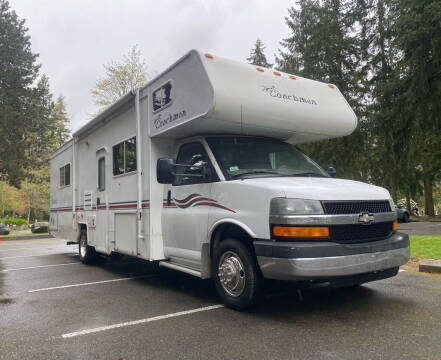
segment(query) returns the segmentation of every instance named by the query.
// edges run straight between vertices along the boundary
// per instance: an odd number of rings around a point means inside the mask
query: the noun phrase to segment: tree
[[[260,66],[268,68],[272,68],[273,64],[269,63],[264,53],[265,47],[265,46],[262,41],[258,38],[257,39],[254,46],[254,47],[251,51],[250,55],[247,59],[248,63],[252,64],[253,65]]]
[[[325,0],[320,2],[313,0],[299,0],[299,8],[293,7],[289,9],[289,15],[285,19],[292,35],[281,42],[282,49],[276,59],[277,68],[288,73],[292,73],[325,82],[330,82],[338,86],[340,90],[358,115],[359,120],[363,120],[365,109],[364,99],[365,95],[365,90],[362,85],[362,65],[361,58],[362,50],[357,31],[357,22],[358,8],[354,2],[337,0]],[[366,178],[367,151],[367,133],[364,122],[360,121],[358,129],[349,137],[327,140],[302,146],[304,150],[309,153],[323,166],[335,166],[342,177],[361,179]]]
[[[146,84],[148,80],[148,76],[146,68],[146,63],[142,56],[141,52],[135,44],[125,56],[124,54],[122,61],[118,62],[112,61],[108,64],[104,65],[105,76],[96,80],[95,88],[91,91],[95,104],[102,108],[111,104],[130,91]]]
[[[33,85],[38,76],[39,67],[36,63],[37,54],[32,53],[30,46],[30,38],[26,34],[28,29],[24,25],[24,20],[20,20],[14,11],[10,11],[9,4],[6,0],[0,0],[0,139],[0,173],[7,177],[11,184],[17,185],[24,176],[23,168],[28,160],[26,156],[28,145],[28,131],[34,121],[34,109],[32,105],[36,94]]]
[[[399,64],[405,83],[405,90],[403,94],[403,103],[407,104],[407,115],[411,120],[412,134],[411,153],[416,157],[422,172],[425,200],[425,213],[430,216],[434,215],[433,183],[441,177],[441,57],[441,5],[439,0],[393,0],[392,4],[396,22],[396,46],[400,48],[401,54]]]

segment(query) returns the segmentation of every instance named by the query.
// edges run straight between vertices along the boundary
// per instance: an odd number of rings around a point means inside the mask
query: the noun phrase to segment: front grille
[[[331,214],[335,215],[340,214],[356,214],[365,212],[372,213],[390,212],[391,208],[388,200],[384,201],[323,201],[322,203],[324,210],[325,214]]]
[[[368,225],[335,225],[329,227],[330,237],[332,241],[345,244],[381,240],[386,238],[390,236],[392,232],[392,225],[391,221],[386,223],[376,223]]]

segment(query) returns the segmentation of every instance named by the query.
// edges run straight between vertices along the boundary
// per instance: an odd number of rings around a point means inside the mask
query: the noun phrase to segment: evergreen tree
[[[283,71],[296,74],[321,81],[333,83],[338,87],[357,114],[360,122],[359,128],[350,137],[328,140],[303,146],[304,150],[309,153],[324,167],[335,166],[341,176],[349,178],[364,179],[367,161],[365,154],[368,152],[366,138],[366,132],[363,121],[365,95],[362,81],[361,45],[356,31],[358,8],[353,2],[337,0],[327,0],[320,2],[313,0],[299,0],[299,9],[293,7],[289,9],[289,16],[285,19],[292,35],[281,42],[282,49],[276,59],[277,67]]]
[[[265,48],[265,46],[262,41],[258,38],[255,43],[254,47],[251,51],[250,55],[247,59],[248,63],[253,65],[260,66],[267,68],[270,68],[274,65],[268,62],[264,52]]]

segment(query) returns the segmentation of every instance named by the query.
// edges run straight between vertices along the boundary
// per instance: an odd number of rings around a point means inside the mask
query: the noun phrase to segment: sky
[[[97,79],[104,74],[103,64],[120,60],[134,45],[138,45],[147,63],[147,69],[151,74],[160,73],[189,50],[194,49],[245,62],[258,36],[265,43],[267,59],[272,62],[280,46],[279,41],[290,35],[285,20],[289,8],[295,4],[293,0],[132,0],[68,0],[10,0],[10,6],[20,18],[25,19],[31,37],[32,51],[39,54],[38,62],[42,65],[41,71],[49,77],[51,90],[55,98],[62,94],[66,101],[68,113],[71,119],[71,130],[75,131],[87,122],[97,110],[90,93]]]

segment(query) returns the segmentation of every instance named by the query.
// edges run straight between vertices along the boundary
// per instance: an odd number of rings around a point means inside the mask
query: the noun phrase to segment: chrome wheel
[[[224,290],[230,295],[236,297],[240,296],[243,292],[245,288],[245,274],[244,267],[240,258],[237,254],[231,251],[226,251],[222,256],[219,262],[218,272],[218,276],[221,284]]]
[[[80,254],[81,258],[85,258],[87,251],[87,246],[86,239],[83,235],[80,241]]]

